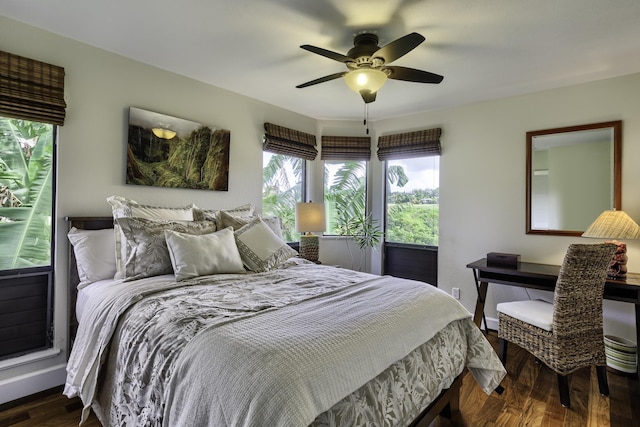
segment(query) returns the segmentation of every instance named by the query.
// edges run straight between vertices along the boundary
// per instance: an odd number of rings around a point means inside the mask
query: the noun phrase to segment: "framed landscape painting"
[[[129,113],[126,184],[224,191],[228,191],[228,179],[230,136],[230,131],[130,106]]]

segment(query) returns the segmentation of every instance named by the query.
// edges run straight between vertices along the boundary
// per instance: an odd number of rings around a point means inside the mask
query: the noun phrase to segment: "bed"
[[[69,255],[70,331],[74,343],[68,360],[65,394],[70,397],[79,396],[84,404],[83,421],[91,408],[103,425],[228,426],[344,426],[365,425],[426,426],[441,413],[446,416],[457,410],[462,373],[467,368],[487,394],[496,389],[506,372],[487,340],[473,323],[470,314],[457,301],[435,287],[419,282],[319,265],[291,256],[263,271],[210,274],[191,273],[177,281],[179,264],[174,264],[175,274],[156,274],[145,277],[87,279],[88,267],[77,262],[81,245],[77,239],[86,232],[104,233],[115,225],[113,217],[68,217],[71,230],[77,230]],[[139,255],[152,253],[148,247]]]

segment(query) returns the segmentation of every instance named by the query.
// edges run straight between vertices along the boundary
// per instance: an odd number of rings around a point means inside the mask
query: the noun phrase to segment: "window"
[[[52,346],[53,282],[53,247],[55,218],[56,140],[56,127],[64,124],[66,104],[64,100],[64,68],[5,52],[0,50],[0,281],[0,358],[7,358]]]
[[[0,246],[0,270],[10,270],[51,265],[51,241],[52,233],[54,158],[53,125],[15,119],[0,117],[0,232],[2,239]]]
[[[387,160],[386,199],[386,242],[401,243],[432,246],[438,246],[439,220],[439,156],[432,156],[395,160]]]
[[[336,161],[324,161],[324,199],[327,215],[327,230],[324,235],[349,235],[355,228],[356,234],[360,223],[367,218],[366,209],[366,184],[367,162],[361,160],[344,162]]]
[[[277,216],[281,218],[283,235],[284,240],[288,242],[299,241],[299,234],[295,230],[295,213],[296,203],[303,201],[304,194],[305,160],[298,157],[263,151],[263,204],[262,211],[264,216]]]
[[[51,313],[52,266],[55,162],[54,125],[9,118],[0,116],[0,236],[0,307],[4,307],[0,312],[0,328],[6,332],[0,336],[0,358],[7,357],[49,347],[51,343],[50,331],[52,318]]]

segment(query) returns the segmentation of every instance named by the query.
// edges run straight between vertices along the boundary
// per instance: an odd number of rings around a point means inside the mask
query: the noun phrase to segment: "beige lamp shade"
[[[322,232],[326,230],[325,208],[324,203],[317,203],[310,202],[306,203],[296,203],[295,227],[296,231],[304,233],[318,232]]]
[[[584,237],[612,239],[640,239],[640,226],[623,211],[617,210],[606,210],[592,223],[582,235]]]

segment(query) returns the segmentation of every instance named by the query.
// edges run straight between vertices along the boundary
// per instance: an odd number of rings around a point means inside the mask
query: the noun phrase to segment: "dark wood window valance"
[[[317,155],[316,143],[316,139],[315,135],[310,134],[280,126],[269,123],[264,123],[265,133],[263,143],[263,150],[270,152],[302,158],[308,160],[314,160]]]
[[[65,73],[64,68],[1,51],[0,52],[0,115],[7,117],[59,125],[64,125],[66,104],[64,100],[64,81]]]
[[[440,137],[441,135],[441,128],[428,129],[406,133],[387,135],[379,137],[378,142],[378,149],[377,154],[380,161],[386,160],[410,158],[440,155],[441,151]]]
[[[321,136],[322,143],[321,160],[364,160],[369,161],[371,157],[371,141],[370,137],[327,136]]]

